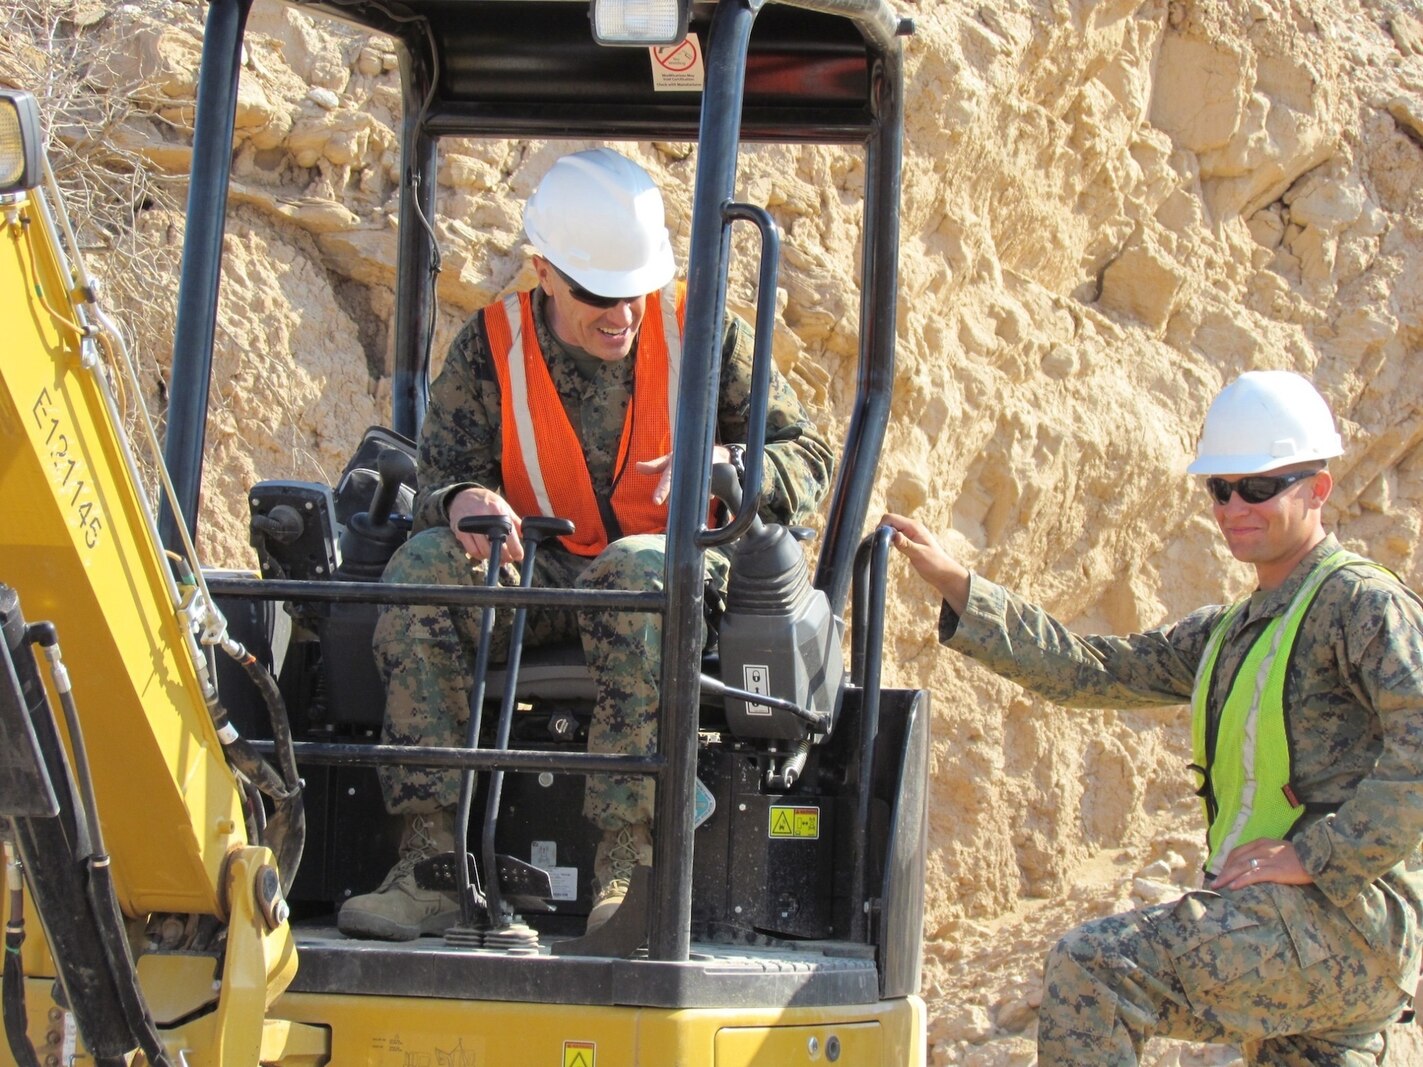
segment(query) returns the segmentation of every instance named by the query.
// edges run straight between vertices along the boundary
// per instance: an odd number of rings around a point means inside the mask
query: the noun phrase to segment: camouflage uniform
[[[1289,835],[1312,886],[1261,883],[1222,893],[1199,889],[1174,902],[1091,922],[1069,933],[1048,956],[1038,1036],[1040,1064],[1136,1064],[1144,1039],[1153,1036],[1241,1043],[1249,1062],[1267,1064],[1373,1064],[1383,1055],[1382,1029],[1407,1005],[1419,976],[1423,884],[1415,852],[1423,839],[1423,608],[1416,597],[1373,568],[1348,568],[1328,577],[1304,620],[1288,670],[1287,690],[1292,784],[1309,809]],[[939,639],[1040,695],[1070,707],[1138,707],[1188,702],[1204,646],[1225,607],[1205,607],[1172,626],[1124,637],[1075,635],[1041,610],[977,575],[962,618],[944,604]],[[1227,635],[1208,698],[1209,712],[1216,715],[1248,649],[1271,618],[1282,614],[1312,568],[1339,544],[1331,535],[1305,558],[1280,588],[1255,592]]]
[[[499,385],[477,315],[454,340],[444,367],[434,384],[420,442],[415,534],[393,557],[382,580],[405,583],[484,584],[484,563],[471,564],[448,525],[445,502],[461,489],[479,485],[500,492],[502,447]],[[376,659],[388,686],[383,741],[392,744],[463,745],[481,612],[461,609],[392,606],[383,611],[374,634]],[[589,736],[589,751],[649,754],[655,750],[655,715],[660,667],[661,616],[638,613],[529,611],[525,640],[529,646],[580,638],[598,694]],[[544,293],[534,293],[535,327],[554,382],[580,440],[595,492],[604,503],[612,492],[618,448],[632,387],[634,358],[607,362],[561,345],[546,324]],[[801,522],[813,514],[829,485],[833,456],[783,377],[774,371],[767,420],[766,478],[761,513],[768,521]],[[596,559],[576,556],[555,542],[539,546],[534,585],[660,591],[663,580],[664,536],[644,533],[615,539]],[[729,317],[722,352],[717,440],[730,443],[745,442],[751,375],[752,336],[745,323]],[[651,785],[644,778],[603,776],[588,778],[584,813],[604,830],[651,819]],[[397,767],[381,770],[386,802],[392,813],[431,812],[456,805],[459,774]],[[492,663],[506,656],[510,613],[500,613],[490,651]],[[723,554],[707,553],[707,576],[724,587],[727,562]],[[517,569],[506,564],[503,584],[517,584]]]

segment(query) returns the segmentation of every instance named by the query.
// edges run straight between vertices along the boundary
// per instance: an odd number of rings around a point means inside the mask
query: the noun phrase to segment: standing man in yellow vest
[[[642,167],[609,148],[567,155],[554,163],[526,205],[524,227],[534,249],[538,288],[512,295],[474,315],[455,340],[432,391],[419,449],[415,534],[390,561],[383,580],[402,583],[483,584],[491,546],[486,538],[456,529],[466,516],[505,515],[516,531],[503,546],[504,584],[515,584],[523,553],[518,521],[529,514],[573,519],[575,532],[536,554],[534,585],[660,591],[683,324],[683,286],[674,282],[675,266],[660,192]],[[479,630],[479,612],[445,608],[392,606],[382,611],[375,634],[376,659],[387,682],[385,744],[463,745]],[[588,737],[589,751],[649,754],[654,751],[661,616],[610,612],[529,611],[526,645],[580,640],[598,693]],[[346,901],[337,924],[349,936],[405,940],[442,932],[461,918],[456,895],[418,887],[412,870],[419,859],[452,849],[459,774],[398,767],[381,770],[387,808],[406,817],[400,860],[376,891]],[[812,516],[830,484],[833,456],[785,380],[773,368],[761,515],[770,522],[799,523]],[[590,776],[583,812],[602,832],[593,870],[598,893],[587,926],[596,930],[622,902],[633,866],[652,862],[651,783],[634,777]],[[748,434],[752,331],[730,315],[723,336],[715,460],[735,462]],[[507,618],[491,638],[491,661],[500,663],[507,653]],[[726,556],[707,555],[707,580],[725,585]]]
[[[1203,475],[1216,521],[1234,557],[1254,566],[1259,588],[1239,605],[1203,608],[1174,624],[1133,636],[1077,636],[1040,609],[961,566],[920,523],[890,514],[897,546],[943,598],[939,639],[1020,684],[1067,707],[1191,704],[1195,775],[1208,825],[1204,887],[1176,901],[1090,922],[1067,934],[1048,956],[1038,1028],[1039,1065],[1134,1065],[1151,1036],[1241,1044],[1251,1065],[1361,1065],[1382,1062],[1384,1028],[1406,1008],[1418,979],[1423,913],[1423,875],[1414,856],[1423,839],[1423,606],[1389,571],[1343,549],[1321,522],[1333,482],[1325,462],[1343,452],[1328,406],[1306,379],[1288,372],[1249,372],[1225,388],[1210,407],[1191,473]]]

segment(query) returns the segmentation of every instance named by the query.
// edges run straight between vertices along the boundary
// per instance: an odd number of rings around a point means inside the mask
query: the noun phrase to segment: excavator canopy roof
[[[410,0],[397,4],[355,0],[322,0],[296,4],[399,39],[405,44],[418,79],[432,86],[422,123],[428,134],[696,140],[701,100],[692,80],[653,76],[659,62],[677,74],[692,55],[686,47],[672,48],[659,60],[648,47],[608,47],[594,42],[588,3],[571,0]],[[741,136],[750,140],[855,143],[868,137],[873,123],[873,73],[877,57],[895,36],[912,30],[880,0],[820,0],[823,11],[772,2],[759,13],[749,46]],[[694,46],[705,45],[714,4],[698,3],[692,6],[689,27]]]

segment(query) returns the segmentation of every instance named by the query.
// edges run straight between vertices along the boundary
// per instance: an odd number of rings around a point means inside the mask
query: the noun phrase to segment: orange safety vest
[[[560,539],[569,551],[582,556],[597,556],[609,543],[580,442],[569,420],[537,340],[531,292],[513,293],[483,311],[484,325],[501,392],[503,495],[517,514],[568,518],[576,525],[572,535]],[[667,526],[667,504],[653,504],[652,496],[660,476],[640,473],[635,464],[669,454],[673,440],[685,313],[685,285],[681,284],[647,295],[645,312],[635,347],[633,402],[629,403],[619,447],[611,506],[624,534],[662,533]]]

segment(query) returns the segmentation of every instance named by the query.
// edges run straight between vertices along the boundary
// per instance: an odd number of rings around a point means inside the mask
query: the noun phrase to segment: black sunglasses
[[[622,303],[636,301],[641,295],[626,297],[608,297],[595,294],[587,290],[561,270],[550,262],[550,266],[568,287],[570,294],[574,300],[589,306],[602,309],[611,309]]]
[[[1206,478],[1205,485],[1215,503],[1222,506],[1229,503],[1232,493],[1237,493],[1245,503],[1252,505],[1262,504],[1276,496],[1292,485],[1319,473],[1319,469],[1298,471],[1276,476],[1263,475],[1247,476],[1232,482],[1219,477]]]

